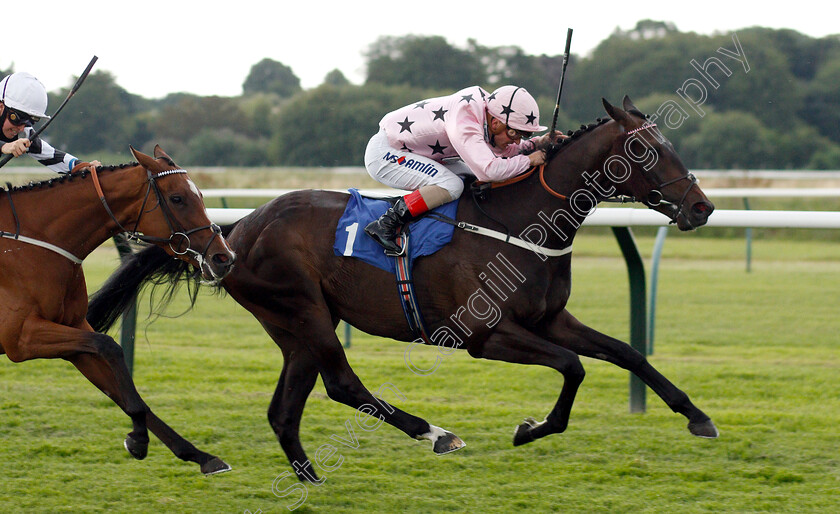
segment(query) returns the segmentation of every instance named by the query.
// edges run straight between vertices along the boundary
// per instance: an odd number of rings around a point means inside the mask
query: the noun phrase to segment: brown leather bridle
[[[190,254],[204,260],[214,239],[221,236],[221,228],[215,223],[191,229],[177,228],[173,223],[174,217],[169,209],[157,184],[157,180],[170,175],[179,174],[186,174],[187,170],[179,169],[167,170],[154,175],[146,168],[148,185],[147,190],[133,229],[129,230],[122,226],[113,213],[107,202],[96,171],[95,166],[88,166],[91,173],[96,191],[105,209],[121,231],[127,234],[128,239],[154,244],[167,244],[175,255]],[[143,214],[155,210],[146,211],[146,206],[153,190],[171,233],[168,238],[162,238],[144,235],[137,232]],[[201,253],[191,248],[190,235],[209,228],[214,234]]]

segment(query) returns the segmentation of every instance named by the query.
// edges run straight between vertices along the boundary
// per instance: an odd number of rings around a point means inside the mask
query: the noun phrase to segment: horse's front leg
[[[694,435],[707,438],[715,438],[720,434],[711,419],[691,402],[686,393],[679,389],[652,366],[643,355],[626,343],[596,331],[583,324],[564,309],[548,325],[543,334],[548,339],[580,355],[610,362],[635,374],[657,394],[672,410],[685,416],[689,420],[688,429]]]
[[[307,457],[299,437],[300,424],[306,401],[316,382],[318,375],[318,368],[311,355],[306,349],[299,346],[297,340],[278,327],[263,321],[263,327],[283,352],[283,368],[268,410],[268,421],[296,474],[299,479],[319,483],[319,479],[312,464]]]
[[[497,325],[494,332],[483,345],[467,348],[472,356],[506,362],[547,366],[560,372],[565,379],[558,399],[553,409],[542,423],[530,418],[518,427],[514,436],[514,446],[521,445],[554,433],[562,433],[567,427],[572,406],[578,389],[585,376],[585,372],[578,356],[573,352],[559,346],[531,332],[510,320],[504,320]]]

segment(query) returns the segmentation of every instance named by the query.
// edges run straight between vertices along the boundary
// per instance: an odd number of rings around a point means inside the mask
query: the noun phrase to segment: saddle
[[[417,258],[435,253],[451,241],[455,226],[448,223],[441,223],[435,216],[454,218],[458,207],[458,199],[432,210],[429,214],[405,225],[399,232],[397,243],[406,250],[399,256],[390,256],[385,254],[381,246],[363,232],[363,228],[370,222],[377,219],[392,205],[396,198],[385,199],[365,197],[356,189],[349,189],[350,198],[343,214],[338,222],[335,235],[334,252],[338,256],[354,257],[388,272],[395,274],[401,304],[409,326],[415,336],[428,340],[426,328],[416,300],[411,272],[414,262]]]
[[[363,197],[357,189],[349,189],[350,197],[344,212],[338,222],[335,234],[334,251],[335,255],[357,258],[390,273],[395,273],[395,259],[384,254],[382,247],[364,233],[363,229],[369,223],[379,218],[392,204],[393,199]],[[408,235],[411,241],[411,248],[406,253],[410,266],[419,257],[430,255],[438,251],[450,242],[455,229],[453,225],[438,222],[432,217],[424,216],[404,226],[404,233]],[[458,199],[430,211],[449,218],[454,218],[458,207]]]

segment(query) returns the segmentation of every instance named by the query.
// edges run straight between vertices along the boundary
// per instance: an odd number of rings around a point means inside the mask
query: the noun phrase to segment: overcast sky
[[[93,70],[107,70],[115,76],[118,84],[132,93],[151,99],[182,91],[203,95],[237,96],[252,65],[267,57],[290,66],[306,89],[319,85],[330,70],[337,68],[354,84],[364,81],[363,53],[379,36],[440,35],[456,46],[463,46],[469,37],[486,46],[517,45],[530,54],[562,55],[567,27],[573,28],[572,54],[586,55],[617,28],[628,31],[641,19],[673,22],[680,31],[704,34],[725,33],[753,26],[793,29],[815,38],[840,33],[836,18],[825,11],[827,3],[808,0],[761,3],[748,7],[733,1],[650,1],[544,2],[425,0],[421,2],[260,0],[237,1],[147,0],[132,3],[121,0],[44,0],[33,3],[4,2],[3,49],[0,53],[0,67],[32,72],[52,91],[72,84],[94,54],[100,58]]]

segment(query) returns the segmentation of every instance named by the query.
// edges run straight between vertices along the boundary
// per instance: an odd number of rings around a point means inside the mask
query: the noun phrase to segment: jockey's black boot
[[[401,198],[378,219],[370,223],[363,230],[379,244],[384,247],[387,254],[399,255],[402,251],[395,241],[397,236],[397,231],[399,228],[413,219],[404,198]]]

